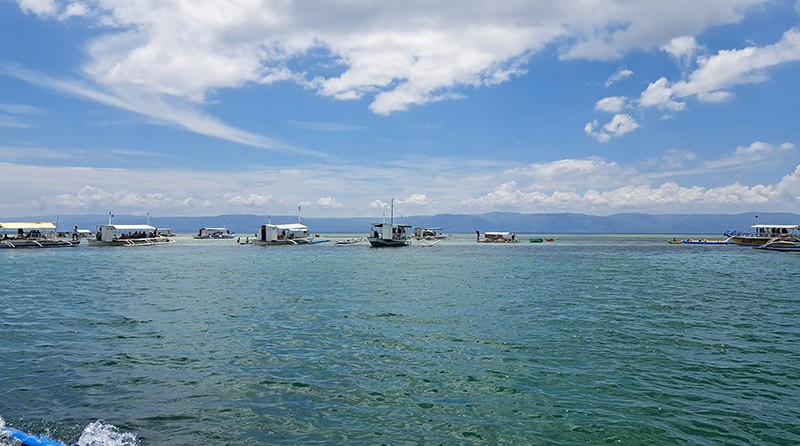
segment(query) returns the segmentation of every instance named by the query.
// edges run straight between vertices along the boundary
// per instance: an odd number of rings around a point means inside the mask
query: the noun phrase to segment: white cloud
[[[375,200],[369,203],[369,208],[384,209],[386,209],[390,207],[390,205],[380,200]]]
[[[399,203],[415,205],[424,205],[428,204],[428,197],[424,194],[414,194],[403,200],[396,201]]]
[[[682,69],[688,68],[699,46],[695,38],[691,36],[682,36],[671,39],[666,45],[661,46],[661,50],[666,52],[671,55]]]
[[[564,3],[541,1],[503,3],[502,7],[487,7],[484,1],[462,1],[455,10],[450,3],[415,0],[399,3],[334,0],[309,7],[303,3],[247,0],[199,0],[191,2],[160,0],[118,2],[88,1],[70,3],[60,17],[85,16],[107,29],[88,45],[91,61],[83,68],[87,75],[120,97],[135,98],[139,94],[164,96],[202,104],[221,88],[237,88],[248,83],[269,83],[288,80],[316,90],[319,94],[343,100],[368,98],[372,112],[387,114],[430,102],[462,98],[464,89],[499,84],[525,72],[523,65],[534,54],[555,43],[560,44],[562,58],[613,59],[632,49],[650,50],[677,36],[692,36],[714,25],[738,23],[749,9],[768,0],[735,0],[697,3],[691,0],[629,2],[625,0],[588,0],[576,8]],[[23,11],[51,17],[59,12],[55,1],[18,0]],[[296,70],[289,67],[312,52],[321,58],[320,70],[308,65]],[[630,75],[630,70],[622,69],[608,80],[614,82]]]
[[[643,92],[638,102],[640,106],[645,108],[654,107],[664,110],[673,111],[681,111],[685,109],[686,104],[672,99],[673,93],[672,89],[668,86],[666,78],[661,78],[656,81],[648,85],[647,89]]]
[[[344,207],[343,204],[339,202],[333,197],[323,197],[318,200],[317,203],[320,206],[324,208],[331,208],[335,209]]]
[[[30,13],[43,17],[47,17],[55,15],[57,11],[57,6],[55,0],[18,0],[20,8],[23,12]]]
[[[608,87],[615,83],[625,79],[633,75],[633,71],[628,69],[620,68],[612,75],[607,79],[604,85]]]
[[[599,124],[597,120],[587,123],[584,129],[585,133],[602,143],[607,142],[616,137],[620,137],[638,128],[639,124],[628,114],[615,114],[612,119],[601,128],[597,129]]]
[[[59,20],[67,20],[73,17],[77,17],[84,16],[88,15],[90,12],[89,8],[84,4],[79,2],[74,2],[67,5],[67,6],[59,17]]]
[[[626,107],[627,103],[627,98],[620,96],[613,96],[604,98],[598,101],[595,106],[595,110],[607,112],[612,113],[619,113]]]
[[[762,82],[767,79],[767,69],[784,63],[800,61],[800,30],[794,28],[784,33],[779,42],[763,47],[749,47],[739,50],[724,50],[713,56],[698,59],[698,69],[691,73],[686,80],[676,82],[671,88],[675,96],[680,97],[696,96],[699,100],[709,102],[718,102],[731,99],[732,94],[728,89],[737,85]]]

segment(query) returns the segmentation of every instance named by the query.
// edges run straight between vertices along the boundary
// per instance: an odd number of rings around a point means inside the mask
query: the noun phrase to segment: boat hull
[[[175,243],[175,241],[166,237],[160,237],[156,238],[123,239],[108,241],[93,239],[88,239],[89,246],[104,246],[108,247],[113,246],[122,246],[126,247],[137,246],[151,246]]]
[[[396,240],[398,239],[385,239],[378,237],[368,237],[367,239],[371,246],[376,248],[385,247],[399,247],[406,246],[410,245],[410,240],[404,239]]]
[[[4,240],[0,241],[0,249],[33,249],[52,248],[75,247],[79,245],[80,241],[71,242],[63,240],[55,241],[51,240],[47,241],[41,240],[37,241],[33,240]]]

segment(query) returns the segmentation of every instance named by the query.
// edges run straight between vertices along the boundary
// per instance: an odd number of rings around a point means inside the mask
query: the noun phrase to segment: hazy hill
[[[548,214],[526,214],[503,212],[494,212],[482,214],[445,214],[396,218],[394,222],[409,224],[413,226],[441,227],[448,233],[472,233],[477,230],[483,231],[512,231],[520,233],[660,233],[718,234],[728,230],[743,230],[756,223],[769,224],[800,224],[800,215],[789,213],[755,213],[729,214],[650,214],[624,213],[602,216],[570,213]],[[247,214],[194,217],[150,217],[151,226],[168,227],[179,233],[193,233],[203,226],[210,227],[224,226],[239,234],[255,233],[257,227],[267,222],[267,216]],[[380,217],[355,217],[351,218],[303,218],[303,222],[315,233],[366,233],[371,223],[383,221]],[[108,215],[61,215],[58,219],[59,229],[68,230],[74,226],[94,230],[99,225],[107,223]],[[119,224],[147,224],[147,217],[138,215],[116,215],[112,221]],[[56,216],[30,216],[10,218],[1,217],[0,221],[56,221]],[[272,223],[289,223],[298,221],[296,216],[271,216]]]

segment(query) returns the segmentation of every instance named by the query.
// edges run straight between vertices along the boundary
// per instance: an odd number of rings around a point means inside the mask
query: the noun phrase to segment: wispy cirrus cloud
[[[22,80],[41,87],[152,118],[153,123],[176,126],[198,134],[218,138],[261,149],[292,152],[321,157],[328,156],[323,153],[296,147],[263,135],[259,135],[229,126],[184,104],[175,104],[168,98],[156,95],[142,95],[132,91],[123,91],[105,92],[97,88],[78,81],[54,78],[13,64],[0,64],[0,73]]]

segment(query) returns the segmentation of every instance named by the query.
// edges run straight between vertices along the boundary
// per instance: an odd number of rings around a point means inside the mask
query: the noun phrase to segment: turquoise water
[[[472,234],[434,245],[387,249],[327,244],[286,247],[241,246],[230,240],[195,240],[182,236],[175,245],[143,248],[96,248],[0,251],[0,415],[9,426],[75,443],[86,425],[100,419],[136,436],[140,445],[198,445],[362,444],[529,445],[621,444],[630,445],[800,445],[800,256],[731,246],[668,245],[665,236],[561,236],[555,243],[500,245],[476,244]]]

